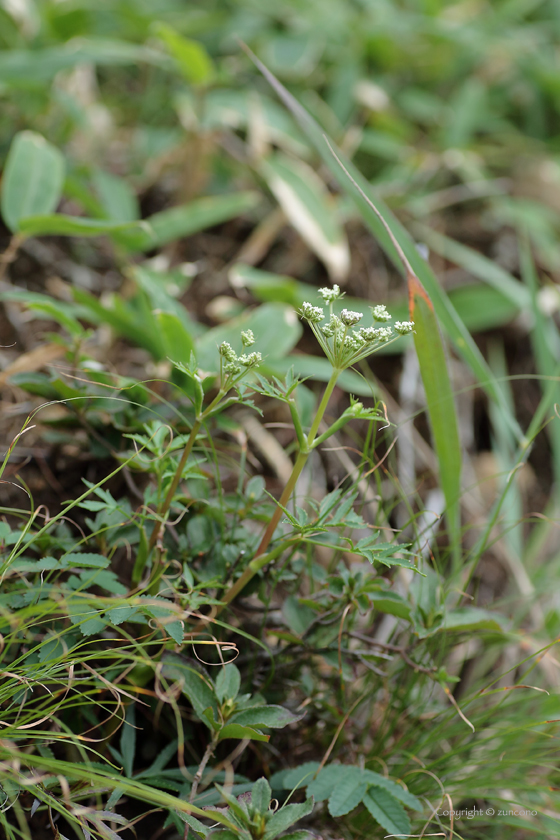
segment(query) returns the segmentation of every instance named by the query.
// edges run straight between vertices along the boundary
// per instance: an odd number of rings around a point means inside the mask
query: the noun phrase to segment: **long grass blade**
[[[400,265],[397,251],[391,239],[392,234],[406,256],[414,272],[421,282],[432,300],[435,312],[458,352],[467,363],[490,398],[498,402],[508,415],[508,421],[518,440],[523,440],[523,434],[516,419],[504,404],[502,395],[496,387],[492,373],[477,346],[425,260],[421,257],[408,233],[384,204],[376,197],[373,204],[379,210],[380,218],[368,204],[367,197],[371,198],[372,192],[370,184],[344,155],[332,144],[354,181],[354,185],[341,176],[341,172],[331,153],[325,134],[315,121],[249,48],[243,45],[245,51],[298,122],[302,130],[316,149],[323,161],[340,185],[354,200],[364,221],[396,266]]]

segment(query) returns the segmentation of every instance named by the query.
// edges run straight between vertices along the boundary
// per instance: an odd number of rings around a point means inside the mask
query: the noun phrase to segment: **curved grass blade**
[[[243,48],[291,113],[328,168],[344,190],[353,198],[363,219],[393,262],[399,267],[398,252],[390,236],[400,246],[415,274],[425,287],[433,303],[435,312],[458,352],[469,366],[490,398],[498,403],[507,414],[509,425],[520,442],[525,439],[516,419],[504,403],[502,394],[496,386],[490,369],[473,339],[425,260],[421,257],[407,232],[394,217],[383,203],[378,199],[370,205],[371,185],[352,164],[337,150],[353,181],[349,182],[341,176],[341,172],[331,153],[329,142],[321,128],[307,112],[245,44]]]

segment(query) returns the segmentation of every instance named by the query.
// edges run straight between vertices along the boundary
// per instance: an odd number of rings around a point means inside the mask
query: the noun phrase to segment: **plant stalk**
[[[307,437],[307,445],[305,449],[301,449],[294,464],[291,474],[285,486],[274,513],[263,535],[253,559],[243,573],[221,598],[223,605],[229,604],[250,581],[258,571],[266,565],[273,557],[265,557],[269,545],[273,537],[280,520],[281,516],[289,501],[295,488],[298,479],[306,463],[329,401],[341,371],[334,368],[332,374],[326,387],[315,417]],[[215,617],[224,607],[214,607],[210,617]],[[194,632],[198,631],[199,625],[194,628]],[[259,559],[265,561],[259,563]]]
[[[194,446],[194,443],[202,425],[202,418],[198,418],[195,422],[192,428],[171,484],[162,505],[158,510],[159,518],[155,522],[149,542],[148,547],[148,556],[154,547],[160,533],[164,518],[168,512],[181,479],[185,466]]]

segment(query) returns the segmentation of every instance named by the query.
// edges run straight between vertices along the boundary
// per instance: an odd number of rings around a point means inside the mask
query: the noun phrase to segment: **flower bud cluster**
[[[252,346],[255,342],[253,331],[249,329],[249,330],[241,332],[241,338],[243,347],[248,347]]]
[[[302,317],[310,323],[317,323],[324,319],[324,312],[322,308],[314,306],[308,302],[304,302],[302,305],[301,312]]]
[[[319,292],[330,309],[330,317],[326,323],[321,324],[325,317],[323,309],[304,301],[299,312],[302,319],[308,322],[333,367],[342,370],[367,357],[381,346],[405,334],[412,332],[415,324],[411,321],[398,321],[392,326],[372,326],[353,329],[363,318],[363,313],[343,308],[339,315],[334,315],[332,304],[344,295],[336,284],[332,289],[322,288]],[[373,320],[382,323],[390,321],[392,317],[384,305],[378,305],[370,308]]]
[[[260,352],[252,352],[248,354],[237,355],[230,344],[226,340],[219,345],[219,353],[222,358],[222,369],[225,374],[234,376],[240,373],[243,368],[249,369],[258,365],[262,360],[262,356]],[[251,346],[255,341],[253,333],[250,329],[241,333],[242,344],[245,347]]]
[[[340,287],[335,283],[331,289],[327,288],[320,288],[318,291],[321,296],[326,304],[331,304],[336,300],[344,296],[344,293],[341,293]]]
[[[397,321],[394,325],[395,331],[401,335],[407,334],[413,331],[414,326],[414,322],[410,321]]]
[[[379,322],[386,322],[391,320],[391,315],[387,310],[385,305],[378,305],[374,307],[370,307],[373,319]]]
[[[360,321],[364,314],[359,312],[343,309],[340,317],[344,325],[348,327],[351,327],[355,325]]]

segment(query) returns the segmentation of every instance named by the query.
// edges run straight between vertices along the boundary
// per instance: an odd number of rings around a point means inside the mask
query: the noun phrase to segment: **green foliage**
[[[116,838],[153,810],[154,834],[245,840],[280,840],[444,833],[501,838],[505,825],[524,836],[558,837],[557,700],[549,653],[560,632],[554,585],[560,569],[555,537],[560,456],[557,415],[560,342],[558,327],[557,91],[556,4],[495,4],[476,16],[466,4],[325,3],[255,5],[251,0],[98,4],[49,2],[5,3],[0,11],[0,210],[6,231],[0,264],[4,371],[0,376],[7,446],[2,465],[0,525],[0,708],[0,827],[9,840],[37,836]],[[472,448],[464,396],[475,388],[478,423],[495,466],[488,497],[481,495]],[[518,391],[507,366],[530,358],[541,389]],[[451,824],[441,810],[449,800],[456,809],[479,807],[477,821]],[[426,397],[410,388],[415,351]],[[409,299],[390,263],[407,270]],[[408,231],[436,254],[430,266]],[[256,51],[256,63],[239,47],[239,38]],[[538,492],[518,476],[536,473]],[[370,230],[389,260],[367,243]],[[484,815],[504,807],[502,821]]]

